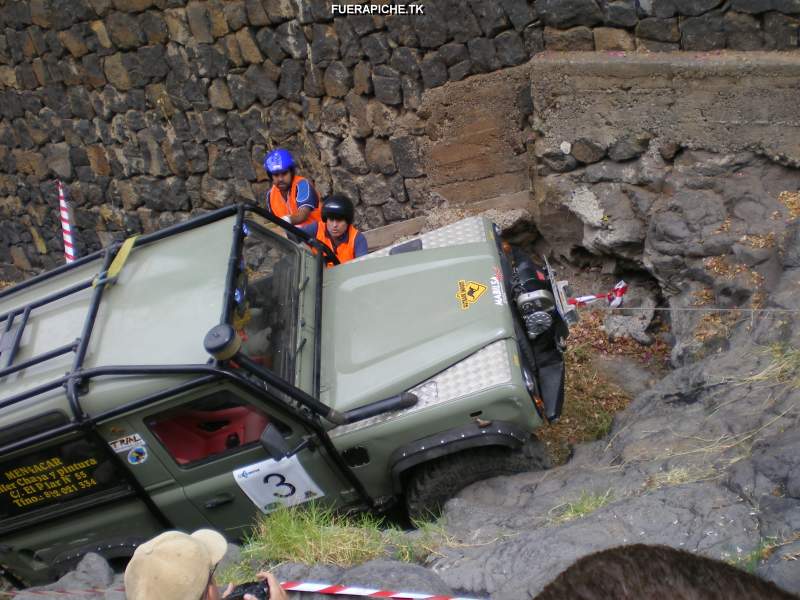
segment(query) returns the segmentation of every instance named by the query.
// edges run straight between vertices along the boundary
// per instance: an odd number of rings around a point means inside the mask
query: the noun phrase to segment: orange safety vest
[[[358,231],[353,225],[348,225],[348,231],[347,240],[339,244],[334,250],[332,241],[328,234],[325,223],[322,222],[317,225],[317,232],[316,239],[334,251],[341,265],[355,258],[355,241]],[[333,262],[328,262],[327,267],[334,266]]]
[[[306,178],[294,175],[290,189],[288,202],[284,199],[282,193],[276,185],[272,186],[269,196],[269,204],[271,212],[277,217],[280,218],[290,214],[296,214],[298,210],[296,199],[298,184]],[[311,212],[306,220],[300,223],[296,223],[295,226],[299,226],[308,225],[315,222],[321,222],[321,209],[319,205],[311,211]]]

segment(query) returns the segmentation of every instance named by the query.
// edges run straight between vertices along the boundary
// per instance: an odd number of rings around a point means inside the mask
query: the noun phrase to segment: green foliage
[[[438,548],[453,543],[440,525],[433,523],[415,523],[416,531],[406,532],[385,523],[384,519],[365,513],[346,515],[312,502],[300,507],[281,508],[258,519],[251,536],[247,538],[242,550],[242,560],[237,564],[228,567],[218,574],[218,581],[239,583],[253,579],[257,571],[285,562],[333,565],[347,567],[379,558],[391,558],[407,562],[421,562]]]
[[[757,548],[748,553],[739,555],[735,557],[728,559],[728,563],[749,573],[755,573],[761,562],[768,559],[777,548],[784,544],[775,537],[760,538]]]

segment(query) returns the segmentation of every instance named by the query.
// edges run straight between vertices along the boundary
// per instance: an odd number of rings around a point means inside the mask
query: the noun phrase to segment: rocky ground
[[[448,531],[459,543],[429,558],[428,568],[391,561],[375,561],[350,569],[322,566],[284,565],[276,570],[280,578],[401,588],[444,594],[456,591],[469,596],[489,596],[496,600],[533,597],[545,584],[576,559],[597,550],[628,543],[664,544],[731,562],[776,582],[789,591],[800,593],[800,468],[800,432],[797,427],[800,398],[797,365],[757,379],[776,359],[757,346],[767,331],[754,336],[744,331],[736,340],[736,349],[677,370],[639,394],[634,403],[616,419],[608,438],[579,446],[569,464],[543,472],[501,477],[471,486],[447,504],[444,517]],[[99,590],[58,597],[122,599],[121,581],[99,557],[91,557],[49,590]],[[785,275],[797,286],[800,273],[788,271]],[[23,600],[43,597],[24,592],[16,597]],[[800,329],[796,323],[790,338],[796,342]]]
[[[470,486],[445,506],[444,524],[457,543],[429,557],[425,567],[381,560],[350,569],[285,565],[276,570],[280,578],[323,580],[337,583],[412,587],[445,594],[448,589],[468,595],[514,600],[532,596],[575,559],[601,549],[628,543],[659,543],[726,560],[771,579],[789,591],[800,594],[800,431],[797,426],[800,407],[800,324],[794,311],[800,310],[800,203],[797,173],[752,155],[715,156],[686,152],[664,167],[663,183],[670,192],[626,215],[615,214],[622,206],[601,195],[606,188],[594,188],[585,206],[567,192],[560,197],[582,221],[581,235],[600,244],[611,260],[605,276],[609,282],[626,269],[657,278],[669,317],[672,372],[655,383],[649,373],[615,356],[605,368],[616,375],[637,398],[616,417],[606,439],[578,446],[570,463],[547,471],[499,478]],[[63,590],[100,588],[104,591],[86,597],[120,598],[119,579],[95,559],[95,569],[79,570],[52,588]],[[631,314],[616,324],[632,336],[647,335],[646,320]],[[526,243],[554,245],[546,220],[536,219],[543,239],[529,235]],[[642,170],[658,156],[650,151],[625,168]],[[638,180],[627,189],[628,198],[638,198],[649,183]],[[589,177],[588,168],[566,174],[569,180]],[[608,223],[587,209],[596,205],[610,216]],[[642,308],[653,307],[646,294],[638,300]],[[570,184],[554,175],[553,187]],[[706,310],[711,307],[744,308],[728,311]],[[705,194],[702,206],[697,201],[698,190]],[[576,244],[565,238],[563,248]]]
[[[734,563],[772,580],[791,592],[800,593],[800,477],[798,417],[800,410],[800,324],[794,311],[800,309],[797,292],[800,285],[800,213],[796,192],[797,172],[750,154],[724,155],[684,152],[660,164],[656,179],[629,177],[630,173],[644,173],[662,159],[652,146],[638,160],[625,163],[621,178],[582,168],[564,175],[545,176],[555,193],[552,221],[537,214],[537,227],[552,247],[584,247],[618,262],[611,270],[638,269],[656,277],[669,308],[671,360],[674,370],[655,384],[632,366],[610,365],[638,396],[616,419],[606,439],[578,447],[570,463],[546,472],[499,478],[471,486],[445,507],[447,527],[463,544],[431,558],[429,566],[457,591],[508,600],[532,596],[575,559],[591,552],[626,543],[665,544]],[[619,322],[633,335],[646,334],[635,316]],[[563,227],[566,209],[581,221],[573,234]],[[575,191],[581,182],[590,184],[585,198]],[[608,161],[596,169],[617,168]]]

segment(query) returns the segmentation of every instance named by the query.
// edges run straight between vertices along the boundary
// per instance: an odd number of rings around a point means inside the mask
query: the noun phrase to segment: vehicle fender
[[[147,541],[147,537],[134,537],[129,536],[121,538],[111,538],[73,549],[58,555],[51,561],[50,568],[54,575],[60,577],[69,571],[74,569],[86,553],[92,552],[100,555],[108,561],[121,558],[130,558],[138,546]]]
[[[394,490],[400,493],[402,473],[419,464],[467,449],[485,446],[502,446],[519,449],[530,437],[530,433],[518,425],[504,421],[493,421],[486,425],[475,422],[464,426],[443,431],[434,435],[419,439],[400,447],[393,452],[389,460]]]

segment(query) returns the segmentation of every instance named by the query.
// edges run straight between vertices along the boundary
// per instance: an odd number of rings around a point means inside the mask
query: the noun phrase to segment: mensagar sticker
[[[83,461],[70,464],[65,464],[59,457],[54,457],[28,466],[15,468],[4,472],[3,478],[0,482],[0,494],[7,494],[13,504],[19,507],[32,505],[47,499],[57,499],[97,485],[96,480],[88,474],[88,470],[97,466],[98,462],[96,458],[90,458]]]
[[[104,452],[87,440],[73,440],[46,450],[40,450],[17,459],[0,464],[0,519],[13,517],[35,509],[69,500],[119,485],[122,480]]]

